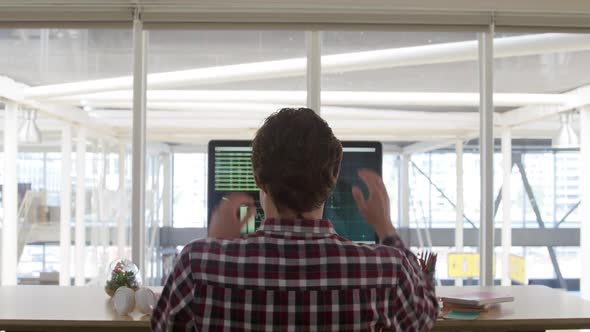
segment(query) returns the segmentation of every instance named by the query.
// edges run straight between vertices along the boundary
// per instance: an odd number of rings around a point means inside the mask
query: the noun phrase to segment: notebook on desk
[[[482,308],[486,306],[501,303],[510,302],[514,302],[514,297],[506,294],[502,294],[498,293],[481,291],[483,292],[477,292],[467,293],[459,295],[454,296],[442,297],[441,299],[444,304],[464,306],[476,307]]]

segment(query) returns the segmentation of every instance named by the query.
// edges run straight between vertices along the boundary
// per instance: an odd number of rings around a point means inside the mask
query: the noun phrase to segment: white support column
[[[502,214],[503,218],[502,233],[502,285],[507,286],[511,286],[510,269],[510,253],[512,245],[512,230],[511,207],[512,203],[511,196],[511,184],[512,162],[512,137],[510,128],[507,127],[502,129],[502,153],[503,157],[502,162],[503,173],[502,192]]]
[[[127,194],[125,185],[126,183],[126,161],[127,153],[125,144],[120,143],[119,147],[118,162],[119,179],[118,184],[118,189],[120,201],[120,205],[118,213],[117,228],[117,234],[118,256],[120,258],[126,258],[125,249],[127,245],[127,237],[126,224],[128,205]]]
[[[586,171],[590,166],[590,107],[586,107],[581,110],[580,123],[580,131],[581,171],[581,185],[582,191],[581,204],[581,208],[580,252],[590,253],[590,172]],[[590,299],[590,255],[586,254],[582,254],[582,267],[580,283],[582,297],[586,299]]]
[[[88,166],[89,171],[93,176],[93,181],[91,185],[89,207],[89,221],[91,225],[100,225],[100,211],[99,207],[100,193],[100,182],[103,175],[102,174],[99,164],[99,143],[95,140],[89,140],[90,148],[90,152],[92,157]],[[99,271],[103,271],[100,268],[100,261],[98,255],[98,249],[100,241],[100,237],[103,227],[96,229],[92,226],[89,236],[89,250],[90,254],[89,259],[95,261]],[[105,276],[99,273],[98,280],[100,280]]]
[[[109,236],[110,232],[109,227],[110,221],[106,214],[106,180],[108,173],[108,156],[106,143],[104,139],[99,139],[98,141],[95,158],[96,158],[97,171],[100,176],[98,180],[96,191],[97,194],[95,199],[96,207],[97,225],[100,225],[100,231],[96,232],[98,236],[97,240],[97,245],[94,249],[96,253],[99,271],[103,271],[107,269],[109,264],[107,252],[109,244]],[[105,282],[104,275],[99,273],[97,280]],[[98,247],[103,247],[101,252]]]
[[[61,147],[61,178],[62,176],[60,199],[60,269],[60,286],[67,286],[71,285],[70,276],[71,237],[71,232],[70,223],[71,219],[72,181],[71,171],[72,169],[72,129],[70,125],[66,125],[62,128]]]
[[[139,267],[142,279],[145,279],[145,227],[145,166],[146,144],[146,91],[147,87],[146,83],[147,47],[147,33],[143,29],[143,24],[140,17],[139,11],[136,10],[134,19],[133,30],[133,50],[134,58],[133,81],[133,127],[132,134],[133,138],[132,153],[132,223],[131,227],[132,259],[135,264]]]
[[[18,201],[17,168],[18,146],[17,127],[18,129],[18,108],[16,104],[12,103],[6,103],[4,113],[4,161],[3,198],[3,204],[4,214],[2,224],[2,255],[0,263],[2,266],[1,285],[16,285],[17,281],[17,269],[18,259],[17,255],[18,223]]]
[[[315,111],[316,113],[321,114],[321,33],[318,31],[308,31],[306,34],[307,62],[307,107]]]
[[[481,179],[480,216],[480,285],[485,286],[489,286],[493,285],[493,273],[494,225],[493,212],[494,208],[493,185],[493,152],[494,147],[493,134],[493,115],[494,111],[493,98],[493,46],[494,26],[491,24],[488,31],[479,34],[479,77],[480,99],[480,175]]]
[[[463,158],[464,144],[462,140],[458,140],[455,145],[456,153],[456,217],[455,240],[455,251],[459,253],[464,251],[464,239],[464,194],[463,171]],[[454,281],[456,286],[463,286],[463,278],[458,278]]]
[[[409,208],[410,202],[409,172],[410,167],[411,155],[407,154],[401,154],[400,157],[400,171],[398,201],[399,221],[401,228],[409,228],[410,226]]]
[[[85,216],[86,208],[85,168],[86,146],[86,128],[80,127],[78,131],[76,146],[76,187],[75,226],[75,285],[80,286],[85,284],[86,242]]]
[[[173,205],[173,176],[172,172],[173,162],[173,153],[165,153],[163,156],[163,196],[162,198],[163,202],[162,206],[163,210],[163,226],[172,226],[172,219],[173,215],[172,211]]]

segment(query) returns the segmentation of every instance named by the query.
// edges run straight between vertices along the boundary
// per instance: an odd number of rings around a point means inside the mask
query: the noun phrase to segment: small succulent
[[[107,280],[105,287],[105,291],[111,298],[119,287],[128,287],[134,290],[139,289],[141,282],[139,274],[139,270],[136,265],[132,262],[128,260],[124,259],[114,260],[110,265],[110,276]]]

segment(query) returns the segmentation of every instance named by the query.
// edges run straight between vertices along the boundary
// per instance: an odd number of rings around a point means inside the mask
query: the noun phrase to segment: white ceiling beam
[[[357,107],[325,107],[322,116],[327,119],[340,120],[395,120],[399,122],[417,121],[422,124],[425,121],[454,124],[458,126],[464,125],[471,126],[478,126],[478,112],[440,112],[418,111],[404,110],[382,109],[377,109]],[[493,115],[497,116],[498,114]]]
[[[506,112],[500,115],[498,119],[498,125],[511,127],[520,125],[543,119],[559,113],[568,111],[585,106],[590,104],[590,85],[587,85],[562,94],[572,99],[570,101],[562,105],[538,105],[526,106]]]
[[[394,144],[390,142],[384,142],[383,141],[382,146],[383,153],[400,153],[402,152],[402,148],[398,144]]]
[[[322,56],[322,73],[337,73],[365,70],[477,60],[477,40],[417,46]],[[169,88],[215,84],[287,77],[304,76],[306,71],[306,58],[295,58],[291,59],[202,68],[149,74],[147,79],[149,89],[165,89]],[[547,53],[577,51],[590,49],[590,34],[539,34],[512,37],[496,38],[494,42],[494,58],[543,54]],[[25,90],[25,98],[47,98],[130,89],[132,85],[132,76],[32,87]]]
[[[367,130],[373,130],[381,128],[392,130],[413,128],[418,130],[422,129],[435,130],[439,129],[460,131],[465,130],[470,130],[477,127],[477,113],[458,112],[446,113],[435,113],[412,111],[379,110],[363,109],[326,108],[323,118],[333,127],[342,127],[363,128]],[[268,114],[252,114],[235,110],[229,114],[209,111],[195,112],[185,111],[181,112],[149,111],[147,119],[148,128],[169,128],[172,132],[174,128],[181,127],[198,129],[212,127],[217,128],[225,126],[233,128],[260,126]],[[91,113],[111,126],[118,127],[131,127],[131,112],[123,111],[104,111],[98,110]]]
[[[559,107],[555,105],[542,105],[538,106],[526,106],[513,110],[504,113],[500,115],[499,120],[500,118],[499,124],[505,127],[511,127],[520,125],[524,124],[556,114],[558,111]]]
[[[409,145],[402,148],[401,154],[411,154],[424,153],[452,146],[456,141],[457,138],[461,139],[465,141],[478,138],[478,133],[472,132],[462,136],[458,136],[454,140],[450,139],[446,140],[438,137],[434,139],[431,137],[424,137],[420,139],[416,139],[417,142]],[[515,139],[521,138],[532,139],[547,139],[552,138],[555,134],[555,128],[545,129],[513,129],[512,134]],[[494,135],[495,138],[500,138],[500,133]]]
[[[415,147],[414,153],[426,152],[452,145],[453,144],[440,144],[441,140],[448,142],[455,141],[458,139],[467,139],[476,137],[469,137],[468,131],[461,135],[457,133],[424,131],[384,131],[373,132],[361,131],[356,132],[339,130],[335,129],[335,133],[340,140],[369,140],[385,142],[421,142],[421,144]],[[180,130],[171,131],[169,130],[148,130],[147,137],[150,142],[161,142],[181,144],[206,144],[209,140],[216,139],[253,139],[256,130],[250,129],[239,130],[233,129],[227,130],[216,128],[206,130],[202,129],[198,130],[181,128]],[[527,130],[515,129],[513,132],[513,138],[535,138],[544,139],[551,138],[554,134],[555,130]],[[59,140],[45,142],[40,146],[26,146],[26,152],[45,151],[59,151]],[[389,148],[389,146],[384,146],[384,152],[403,153],[403,149],[399,148],[396,143]],[[118,131],[118,135],[122,141],[130,140],[130,134],[128,129]],[[412,145],[407,147],[409,152]]]
[[[147,130],[162,129],[168,130],[171,133],[186,128],[194,131],[211,128],[240,129],[244,128],[253,129],[258,129],[263,123],[263,119],[255,120],[257,119],[243,119],[239,120],[227,119],[220,117],[213,119],[184,119],[180,120],[176,119],[169,119],[161,118],[156,121],[147,120]],[[112,127],[129,127],[129,121],[125,119],[114,119],[108,122]]]
[[[42,114],[48,117],[77,126],[83,127],[89,129],[88,134],[89,137],[102,137],[108,140],[116,140],[115,134],[110,127],[109,129],[108,123],[99,119],[91,117],[85,112],[82,110],[66,106],[51,105],[44,102],[42,103],[26,100],[18,103],[27,108],[32,108],[37,110]]]
[[[181,132],[177,134],[161,133],[156,132],[148,133],[148,140],[171,142],[185,144],[202,144],[214,139],[253,139],[256,131],[234,131],[225,133],[201,133],[197,134],[188,132],[187,133]],[[449,140],[456,140],[458,136],[455,134],[448,134],[444,136],[440,136],[436,137],[427,135],[427,133],[417,134],[408,132],[399,134],[383,133],[353,133],[351,132],[345,133],[335,130],[335,135],[341,140],[363,140],[387,142],[413,142],[419,140],[438,140],[442,139]],[[393,152],[400,153],[401,149],[397,148],[388,149],[387,147],[386,152]]]
[[[148,110],[147,115],[147,121],[152,121],[162,119],[174,119],[180,121],[187,119],[251,119],[265,119],[271,112],[267,112],[263,114],[237,111],[225,111],[221,112],[205,110],[192,111],[188,110],[176,111],[162,110],[156,109],[158,110]],[[130,111],[126,110],[101,109],[97,109],[89,112],[91,116],[102,119],[106,122],[113,119],[122,120],[127,120],[131,121],[132,115]]]
[[[386,141],[404,141],[408,142],[423,141],[448,141],[448,145],[458,138],[462,139],[469,136],[477,126],[472,124],[467,126],[463,125],[458,126],[447,124],[444,129],[440,126],[425,127],[420,125],[425,120],[405,121],[396,121],[386,120],[387,124],[395,121],[395,125],[384,124],[378,128],[372,125],[375,121],[365,121],[361,124],[356,121],[349,121],[346,127],[339,126],[342,122],[330,123],[338,136],[347,137],[347,139],[360,139]],[[206,120],[198,121],[199,120],[184,121],[183,119],[165,120],[165,128],[157,124],[162,123],[161,118],[149,118],[148,123],[148,135],[152,141],[157,137],[164,142],[192,142],[197,138],[208,138],[206,139],[239,137],[251,139],[259,126],[246,125],[240,118],[232,118],[232,122],[237,122],[231,129],[226,126],[220,127],[220,119],[212,123]],[[550,138],[557,129],[557,122],[549,121],[541,121],[514,128],[514,137],[543,138]],[[118,127],[113,127],[118,137],[123,141],[129,138],[131,119],[118,122],[129,124]],[[415,153],[421,152],[440,147],[440,145],[426,147],[422,144],[413,147]],[[49,140],[50,135],[44,135],[48,139],[43,142],[49,144],[59,144],[59,140]],[[45,122],[39,122],[44,132],[48,129]],[[408,147],[406,152],[413,152]],[[355,126],[350,126],[351,122]]]
[[[332,120],[379,120],[422,121],[426,120],[454,123],[477,124],[477,112],[435,112],[415,111],[384,109],[374,109],[354,107],[327,107],[322,117]],[[210,119],[265,119],[269,114],[270,107],[260,107],[261,112],[251,112],[251,105],[245,104],[217,105],[211,108],[203,107],[197,107],[198,104],[193,104],[196,106],[185,110],[178,110],[174,111],[155,109],[148,110],[148,121],[161,118],[178,120],[191,119],[195,120]],[[89,112],[93,116],[104,119],[106,121],[113,119],[131,119],[132,112],[127,110],[100,109],[96,109]]]
[[[459,136],[453,140],[448,140],[428,142],[424,142],[424,141],[411,144],[402,148],[402,154],[413,155],[411,154],[423,153],[439,149],[448,147],[453,145],[457,142],[457,138],[461,138]],[[466,140],[466,138],[464,137],[461,139]],[[471,136],[473,135],[468,135]]]
[[[259,120],[241,119],[205,119],[201,120],[197,119],[184,119],[180,121],[177,119],[164,119],[162,118],[157,121],[148,121],[148,130],[152,130],[156,129],[167,130],[172,133],[176,131],[185,130],[190,130],[194,131],[198,130],[211,128],[216,129],[224,128],[229,129],[240,129],[244,128],[253,129],[258,129],[263,123],[264,118]],[[432,130],[444,130],[457,132],[463,130],[471,130],[473,126],[468,126],[460,127],[451,123],[429,123],[426,121],[422,121],[423,125],[418,127],[420,123],[416,121],[397,121],[375,120],[332,120],[328,119],[328,122],[333,129],[344,128],[353,128],[364,129],[365,131],[388,130],[398,130],[410,127],[417,131]],[[128,127],[129,120],[114,119],[109,125],[116,127]]]
[[[339,106],[359,105],[368,106],[432,106],[436,107],[449,106],[469,106],[474,107],[479,105],[479,93],[425,92],[356,92],[352,91],[334,92],[326,91],[322,96],[326,105]],[[498,93],[494,95],[496,105],[504,107],[543,104],[562,104],[567,102],[571,99],[560,94],[530,94],[508,93]]]
[[[268,115],[284,107],[300,107],[295,105],[279,104],[246,103],[226,102],[161,102],[147,100],[147,106],[148,110],[152,110],[169,111],[173,113],[177,111],[186,111],[203,112],[201,111],[217,112],[220,116],[225,112],[239,111],[254,114]],[[131,102],[124,102],[117,101],[113,102],[105,102],[89,104],[90,111],[97,109],[114,109],[123,112],[127,112],[131,113],[130,106]]]
[[[340,91],[322,91],[322,105],[331,106],[463,106],[475,107],[479,105],[479,93],[431,92],[392,92]],[[151,90],[147,92],[147,101],[162,103],[212,103],[219,102],[232,103],[266,103],[278,105],[304,105],[306,100],[306,91],[241,90]],[[559,94],[495,93],[494,97],[495,105],[501,107],[512,107],[529,105],[564,104],[572,101],[574,96]],[[112,103],[116,105],[130,105],[133,93],[129,90],[78,95],[56,98],[55,101],[81,106],[104,107]]]
[[[105,136],[105,138],[113,138],[114,134],[103,121],[91,118],[85,111],[70,105],[44,101],[40,102],[35,100],[27,99],[23,96],[23,90],[27,88],[24,84],[18,83],[11,79],[4,77],[0,77],[0,99],[4,99],[12,101],[24,108],[35,109],[44,116],[57,120],[69,123],[73,125],[89,128],[93,134],[100,134]]]

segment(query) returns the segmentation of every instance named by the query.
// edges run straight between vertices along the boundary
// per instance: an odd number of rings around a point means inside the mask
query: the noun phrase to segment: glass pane
[[[581,41],[586,39],[587,35],[579,34],[547,33],[543,34],[497,33],[495,37],[495,48],[504,50],[494,60],[494,89],[498,103],[504,94],[509,94],[523,101],[518,105],[501,105],[495,109],[502,113],[501,118],[515,124],[511,126],[513,150],[513,161],[518,162],[513,171],[511,213],[513,228],[545,228],[579,227],[580,215],[579,203],[581,194],[580,179],[582,168],[578,149],[580,144],[573,142],[565,142],[560,138],[563,132],[579,134],[579,116],[575,110],[567,107],[588,84],[587,67],[590,63],[590,53]],[[533,283],[545,283],[552,287],[561,287],[561,282],[557,277],[547,247],[513,247],[510,252],[525,257],[527,278]],[[555,251],[559,267],[564,278],[580,278],[580,269],[571,264],[578,259],[577,247],[550,248]],[[568,283],[570,290],[575,290],[577,283]],[[535,41],[542,41],[542,47],[535,46]],[[517,119],[519,114],[527,114],[524,118]],[[537,214],[534,209],[534,204],[539,209]],[[521,51],[509,46],[516,45]]]
[[[511,54],[507,53],[494,59],[494,92],[507,93],[562,93],[586,85],[588,81],[585,70],[590,64],[590,54],[583,42],[573,47],[562,47],[560,43],[567,41],[571,46],[575,40],[581,41],[588,37],[583,34],[571,34],[557,33],[535,34],[496,33],[495,37],[496,41],[495,48],[502,47],[503,43],[508,42],[517,43],[522,46],[527,46],[527,40],[541,40],[545,43],[542,48],[530,47],[524,52]]]
[[[207,202],[207,145],[210,140],[251,140],[256,130],[268,115],[282,107],[306,105],[305,34],[300,31],[243,31],[229,30],[179,31],[163,30],[149,32],[148,75],[163,78],[161,82],[152,79],[148,88],[147,103],[148,168],[153,174],[147,180],[152,191],[146,204],[146,222],[154,227],[167,226],[186,229],[186,234],[192,234],[196,238],[200,233],[193,228],[207,228],[208,207]],[[175,248],[160,245],[154,236],[147,245],[151,284],[158,284],[168,269]],[[173,155],[173,166],[168,168],[163,161]],[[166,187],[166,179],[172,178],[172,186]],[[170,210],[166,205],[167,201],[171,202]],[[257,190],[250,193],[257,197]],[[128,104],[131,97],[126,95]],[[170,211],[169,217],[163,214]],[[185,243],[172,243],[178,246]],[[295,63],[295,69],[289,65]]]
[[[431,50],[452,47],[457,43],[469,43],[476,47],[477,43],[476,33],[467,32],[463,33],[427,32],[384,32],[372,31],[368,32],[326,31],[323,35],[322,51],[324,55],[336,55],[351,54],[358,52],[388,51],[392,59],[398,60],[386,65],[365,65],[369,69],[357,68],[344,68],[340,70],[331,70],[324,73],[322,83],[322,88],[327,91],[393,91],[416,92],[478,92],[477,73],[477,63],[475,58],[469,61],[442,61],[431,58],[421,57]],[[453,79],[452,85],[447,83],[451,75]],[[432,110],[436,105],[429,105],[427,109]],[[368,56],[372,53],[364,53]]]
[[[454,206],[457,197],[456,192],[456,153],[443,152],[445,153],[431,153],[431,179],[433,183],[430,191],[432,199],[431,207],[432,223],[432,227],[451,228],[455,228],[456,220],[456,210]]]
[[[419,229],[416,250],[431,247],[434,234],[438,228],[454,229],[456,222],[456,159],[454,147],[457,140],[469,141],[466,132],[478,129],[478,107],[476,103],[467,104],[449,103],[444,101],[457,96],[457,92],[466,93],[472,98],[478,100],[477,62],[475,57],[457,61],[426,55],[429,51],[449,49],[459,45],[477,48],[476,33],[419,32],[336,31],[324,31],[322,35],[322,113],[340,138],[353,140],[357,139],[376,140],[399,146],[410,151],[416,146],[419,151],[411,154],[411,161],[409,169],[409,220],[399,220],[398,224],[409,224],[410,228]],[[465,203],[465,213],[475,226],[479,226],[479,157],[467,148],[464,161]],[[398,207],[398,188],[390,190],[389,174],[385,170],[391,159],[386,154],[384,161],[384,176],[393,207]],[[441,266],[446,264],[447,253],[454,251],[454,242],[448,246],[434,248],[441,253]],[[447,278],[446,273],[439,270],[439,278]],[[442,142],[448,142],[447,147],[440,148]],[[473,227],[466,221],[465,229]]]
[[[1,155],[0,178],[15,176],[18,189],[18,220],[17,249],[18,265],[15,272],[19,283],[40,284],[103,284],[108,263],[119,256],[131,258],[128,242],[130,210],[130,187],[131,179],[127,154],[129,127],[122,130],[109,126],[102,110],[104,106],[91,94],[113,89],[101,79],[129,76],[132,70],[132,39],[130,30],[90,29],[0,29],[0,47],[2,54],[0,61],[0,86],[17,94],[23,94],[37,106],[21,105],[17,108],[17,139],[16,174],[6,174],[4,151]],[[60,243],[61,217],[68,218],[69,230],[71,237],[70,253]],[[70,128],[70,139],[64,141],[71,146],[72,155],[62,155],[62,136]],[[70,211],[65,210],[62,193],[68,186],[71,192],[69,200]],[[76,234],[87,234],[83,245],[76,249]],[[128,163],[119,178],[119,155]],[[8,99],[2,106],[3,110],[13,104]],[[69,174],[63,173],[63,166],[69,164]],[[75,232],[77,219],[83,225]],[[1,120],[8,121],[5,110]],[[77,168],[84,164],[83,175]],[[68,257],[69,265],[64,265],[64,257]],[[41,139],[37,139],[36,130],[29,128],[37,128]],[[112,244],[121,246],[108,251]],[[4,121],[0,129],[4,135]]]
[[[581,210],[578,206],[581,198],[581,192],[580,179],[582,168],[579,153],[571,152],[560,152],[555,154],[555,214],[557,222],[564,221],[559,227],[578,227],[581,220]]]
[[[130,30],[117,30],[101,29],[97,30],[83,29],[12,29],[0,31],[0,47],[2,54],[0,61],[0,71],[2,75],[29,86],[42,86],[51,84],[68,83],[130,75],[132,60],[132,36]]]
[[[555,223],[554,208],[554,196],[553,191],[554,183],[549,179],[554,179],[553,153],[528,153],[523,155],[523,163],[525,168],[528,181],[530,184],[535,201],[539,209],[541,220],[547,227],[553,227]],[[530,202],[526,211],[526,223],[528,227],[538,228],[538,223],[536,215],[532,209]]]
[[[388,194],[391,199],[390,209],[392,221],[394,225],[399,225],[398,214],[398,204],[395,203],[398,197],[399,171],[399,160],[397,154],[389,153],[384,153],[383,158],[383,178]]]
[[[207,162],[207,155],[204,153],[174,153],[174,180],[173,223],[174,227],[207,227]]]

